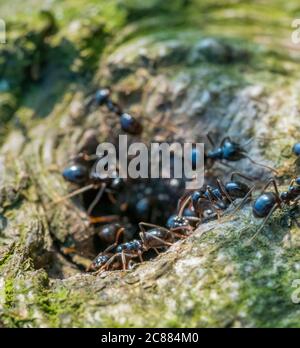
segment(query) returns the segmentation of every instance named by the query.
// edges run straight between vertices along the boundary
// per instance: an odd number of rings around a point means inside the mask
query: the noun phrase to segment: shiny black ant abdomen
[[[141,133],[142,133],[143,128],[140,122],[135,118],[131,115],[127,113],[121,113],[120,117],[120,121],[122,129],[126,132],[133,135],[137,135]]]
[[[275,205],[276,203],[280,202],[276,194],[272,192],[266,192],[258,197],[255,201],[253,205],[253,213],[254,217],[259,218],[263,218],[267,216]]]
[[[296,156],[300,156],[300,142],[298,143],[297,143],[294,145],[292,150],[293,152]]]
[[[81,164],[77,164],[75,163],[64,169],[62,174],[65,180],[71,183],[75,184],[80,185],[84,183],[88,180],[89,176],[89,170],[85,165]]]
[[[283,209],[283,206],[287,206],[291,210],[297,206],[300,199],[300,177],[296,177],[298,178],[292,180],[287,190],[280,194],[275,180],[271,179],[265,186],[262,191],[261,196],[257,197],[253,204],[252,208],[253,214],[256,218],[264,218],[264,220],[260,227],[251,240],[260,232],[268,220],[276,209]],[[266,191],[270,185],[273,185],[275,192]],[[297,218],[295,216],[291,216],[294,221],[298,224]]]

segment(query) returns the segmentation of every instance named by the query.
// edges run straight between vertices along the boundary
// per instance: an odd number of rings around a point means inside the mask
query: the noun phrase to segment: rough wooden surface
[[[231,134],[242,141],[254,137],[272,137],[276,140],[254,141],[249,148],[249,154],[260,162],[274,165],[279,171],[279,181],[283,190],[291,178],[299,173],[299,166],[291,154],[291,145],[300,138],[299,95],[299,47],[292,44],[290,22],[300,14],[297,1],[274,1],[272,5],[257,2],[235,1],[227,8],[219,0],[210,5],[205,1],[151,1],[144,6],[137,1],[116,2],[92,1],[83,7],[80,0],[54,4],[50,12],[38,13],[39,9],[34,1],[23,2],[22,10],[13,0],[11,8],[0,0],[1,16],[7,16],[9,24],[8,44],[0,47],[0,134],[1,138],[0,163],[0,326],[28,327],[161,326],[173,327],[242,326],[300,326],[300,309],[291,299],[294,279],[300,279],[300,229],[286,225],[284,212],[276,212],[263,232],[249,245],[248,241],[260,223],[252,217],[249,205],[228,222],[204,224],[187,239],[177,243],[153,261],[145,262],[129,272],[112,272],[99,277],[81,271],[58,252],[57,244],[66,245],[70,234],[75,239],[79,250],[86,247],[91,234],[84,211],[69,201],[50,210],[49,204],[66,193],[68,188],[60,173],[69,157],[77,151],[86,135],[94,132],[100,142],[110,136],[111,126],[118,135],[118,126],[113,116],[101,109],[86,112],[82,106],[97,86],[111,84],[115,95],[125,108],[142,119],[146,130],[141,138],[146,142],[168,136],[200,141],[207,131],[214,131],[220,136]],[[269,177],[269,173],[245,160],[237,165],[237,169],[259,177],[258,185]],[[154,123],[163,115],[169,130],[170,126],[177,128],[174,134]],[[35,14],[23,13],[23,9],[35,5]],[[79,256],[76,262],[83,265],[87,261]],[[225,175],[223,167],[215,170],[220,175]]]

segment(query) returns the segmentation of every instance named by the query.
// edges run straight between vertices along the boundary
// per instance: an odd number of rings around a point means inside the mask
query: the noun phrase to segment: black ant
[[[240,181],[234,179],[235,176],[238,176],[252,182],[252,179],[238,172],[233,172],[230,177],[230,181],[224,184],[220,179],[217,179],[217,186],[213,187],[209,185],[205,185],[202,189],[198,191],[194,191],[191,196],[191,201],[195,211],[199,214],[202,221],[207,221],[214,217],[220,217],[219,210],[223,211],[227,209],[231,204],[235,205],[235,200],[238,199],[242,199],[242,200],[238,207],[235,208],[235,211],[244,204],[251,195],[255,187],[254,184],[251,188],[246,184]]]
[[[65,180],[75,184],[80,185],[84,183],[88,180],[89,174],[89,169],[85,165],[77,163],[78,164],[75,163],[64,169],[62,174]]]
[[[142,134],[143,128],[140,122],[130,114],[123,112],[119,105],[112,101],[110,97],[111,93],[110,89],[106,88],[101,89],[97,90],[94,96],[88,104],[88,107],[93,102],[98,106],[107,106],[108,110],[116,114],[120,119],[121,128],[126,132],[133,135],[137,135]]]
[[[115,243],[99,254],[94,260],[88,270],[96,270],[101,271],[111,269],[116,267],[115,262],[119,263],[121,259],[122,269],[124,270],[128,269],[129,261],[136,258],[139,258],[140,262],[144,262],[142,254],[152,249],[159,255],[159,249],[172,245],[175,241],[175,234],[170,230],[166,228],[152,224],[141,222],[139,223],[140,231],[139,233],[140,239],[134,239],[126,243],[118,244],[121,233],[124,233],[124,228],[119,230]],[[107,260],[106,256],[111,254],[112,250],[114,250],[113,255]],[[145,227],[152,227],[146,231]]]
[[[295,221],[299,228],[300,225],[294,213],[300,199],[300,176],[290,182],[288,189],[280,194],[275,180],[271,179],[265,186],[262,191],[261,195],[254,201],[252,209],[254,217],[259,218],[264,218],[264,220],[260,227],[251,240],[253,240],[256,236],[262,229],[275,210],[279,208],[282,209],[284,205],[288,206],[289,208],[290,217]],[[270,185],[273,185],[275,192],[266,191]]]
[[[72,158],[71,159],[71,164],[64,169],[62,173],[63,178],[67,181],[73,184],[78,185],[86,184],[89,179],[90,171],[94,164],[98,156],[94,155],[90,155],[83,151],[78,154]]]
[[[245,148],[254,138],[251,139],[244,144],[243,145],[234,141],[228,136],[224,138],[219,146],[216,146],[209,132],[206,136],[213,149],[204,154],[204,162],[205,166],[209,169],[218,161],[222,164],[228,166],[227,162],[234,162],[239,161],[246,158],[252,163],[259,166],[264,167],[274,172],[277,171],[273,168],[268,166],[257,162],[252,159],[247,153]],[[191,155],[192,159],[192,165],[195,166],[198,154],[196,148],[194,148]]]

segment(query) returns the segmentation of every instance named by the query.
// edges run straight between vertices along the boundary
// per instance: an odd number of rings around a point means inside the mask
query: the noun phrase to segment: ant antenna
[[[95,185],[93,184],[91,184],[76,190],[67,195],[66,195],[51,203],[50,206],[58,204],[68,199],[78,195],[87,191],[95,188]]]
[[[191,201],[191,195],[189,195],[183,202],[179,210],[178,215],[179,216],[181,217],[184,211],[184,210],[189,202]]]
[[[246,158],[252,163],[258,166],[266,168],[278,175],[278,171],[275,169],[267,165],[259,163],[253,160],[249,155],[245,154],[244,153],[245,158]]]
[[[246,180],[251,181],[249,182],[253,182],[255,179],[259,179],[257,178],[251,177],[237,171],[233,171],[235,172],[232,172],[230,176],[230,180],[233,181],[234,177],[234,176],[238,176],[245,179]]]
[[[100,185],[102,186],[101,187],[99,191],[94,199],[88,208],[87,213],[89,215],[91,215],[92,212],[95,207],[100,200],[105,190],[106,186],[106,184],[104,183]]]
[[[270,217],[278,206],[276,205],[274,205],[274,206],[270,211],[266,218],[265,218],[263,222],[255,234],[248,240],[247,244],[249,244],[250,246],[251,243],[261,231]]]
[[[281,137],[262,137],[257,136],[253,137],[248,140],[243,144],[240,146],[244,147],[250,144],[252,141],[257,140],[277,140],[283,138],[283,136]]]

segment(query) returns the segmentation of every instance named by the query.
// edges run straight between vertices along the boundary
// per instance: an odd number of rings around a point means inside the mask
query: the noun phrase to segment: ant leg
[[[97,271],[94,273],[97,275],[101,273],[102,273],[102,271],[108,270],[108,269],[111,264],[115,259],[118,254],[115,254]]]
[[[124,233],[125,229],[124,227],[120,227],[122,228],[118,228],[120,229],[118,230],[116,235],[116,239],[115,243],[118,244],[119,242],[120,236]]]
[[[184,216],[185,219],[189,221],[198,222],[202,219],[200,219],[199,218],[192,216]]]
[[[230,181],[233,181],[234,177],[234,176],[238,176],[247,180],[251,182],[255,181],[253,180],[255,179],[248,176],[246,176],[246,175],[236,171],[234,172],[232,172],[230,176]]]
[[[267,188],[271,185],[273,185],[274,188],[276,193],[277,203],[282,210],[282,203],[279,192],[276,181],[273,178],[269,180],[263,189],[261,193],[261,194],[265,192]]]
[[[260,166],[268,169],[276,174],[278,174],[278,171],[275,169],[267,165],[260,163],[257,162],[253,160],[250,156],[245,153],[243,154],[245,158],[246,158],[252,163],[258,166]]]
[[[139,228],[140,228],[142,232],[146,232],[145,227],[144,229],[144,225],[146,227],[151,227],[158,228],[166,232],[170,232],[169,231],[167,228],[154,224],[144,222],[140,222],[139,224],[138,222]]]
[[[222,147],[226,141],[232,142],[232,139],[228,136],[227,136],[223,138],[221,142],[220,147]]]
[[[182,203],[182,204],[179,210],[178,215],[180,217],[182,217],[183,212],[186,207],[188,204],[189,203],[191,202],[191,195],[189,195]]]
[[[185,202],[185,198],[186,200],[189,196],[193,195],[189,192],[185,192],[182,197],[179,198],[177,205],[177,211],[181,211],[180,210],[182,206],[183,202]]]
[[[186,235],[179,232],[175,232],[177,231],[181,231],[183,230],[188,232],[189,233],[193,232],[193,228],[191,226],[188,226],[184,227],[178,227],[171,229],[171,231],[169,232],[173,233],[171,234],[178,238],[183,239],[187,238],[189,234]],[[200,222],[200,219],[199,220]]]
[[[239,203],[231,213],[226,216],[228,218],[234,215],[237,211],[241,209],[251,195],[255,188],[255,186],[256,185],[252,186],[240,203]]]
[[[156,240],[160,242],[165,245],[171,246],[173,243],[172,243],[165,241],[162,239],[156,236],[152,235],[151,234],[151,238]],[[169,233],[171,233],[170,231]]]
[[[112,204],[115,204],[113,205],[117,204],[117,200],[116,199],[110,191],[108,194],[108,197]]]
[[[139,258],[141,263],[144,262],[142,255],[142,251],[140,250],[138,250],[138,256]]]
[[[247,146],[256,139],[259,140],[277,140],[283,138],[281,137],[261,137],[255,136],[257,137],[253,137],[248,140],[243,144],[242,145],[243,148]]]
[[[106,184],[102,183],[104,184],[101,184],[101,187],[99,191],[96,196],[92,202],[89,206],[87,210],[87,215],[91,215],[92,212],[95,207],[99,202],[103,194],[106,187]]]
[[[251,137],[253,138],[248,139],[245,143],[240,146],[243,148],[245,148],[246,147],[254,141],[255,137]]]
[[[120,217],[117,215],[109,215],[107,216],[95,217],[91,216],[90,215],[89,220],[91,224],[102,223],[108,223],[118,221]]]
[[[217,184],[220,191],[220,192],[224,194],[231,204],[235,205],[234,201],[232,199],[228,193],[223,183],[220,179],[217,179]]]
[[[188,225],[189,226],[181,226],[175,227],[171,229],[170,230],[171,234],[172,233],[175,231],[179,231],[184,230],[189,231],[193,231],[193,230],[192,226]],[[200,219],[197,220],[200,221]]]
[[[126,228],[120,227],[122,228],[119,228],[116,235],[115,242],[104,250],[103,252],[106,253],[108,252],[117,246],[119,243],[120,236],[124,233],[125,229]]]
[[[270,211],[267,216],[264,220],[256,233],[252,236],[248,242],[251,243],[260,232],[262,230],[266,223],[269,219],[277,207],[276,204]]]
[[[76,190],[72,192],[71,193],[59,198],[60,199],[53,201],[55,202],[50,203],[50,207],[57,204],[62,202],[68,199],[78,195],[92,189],[94,189],[96,188],[94,184],[91,184]]]
[[[188,237],[185,235],[183,235],[179,233],[172,231],[171,233],[176,237],[180,239],[184,239]]]
[[[121,252],[122,266],[124,272],[127,268],[127,266],[126,263],[127,265],[126,258],[124,251]]]
[[[210,187],[208,187],[208,190],[207,188],[209,194],[208,197],[208,199],[211,205],[211,207],[215,212],[217,214],[217,218],[218,220],[220,219],[220,215],[218,210],[215,206],[214,204],[212,191]],[[216,201],[217,202],[219,199]]]
[[[208,132],[206,135],[207,138],[209,142],[212,147],[216,147],[216,145],[212,137],[211,132]]]
[[[153,249],[156,253],[157,255],[161,255],[160,254],[157,248],[153,248]]]
[[[289,185],[289,189],[293,187],[295,182],[295,179],[292,179]]]
[[[232,170],[236,169],[235,168],[227,163],[223,161],[218,161],[217,163],[222,165],[226,167],[231,169]]]
[[[80,153],[70,158],[70,161],[82,160],[87,162],[92,161],[94,161],[98,159],[99,158],[96,154],[90,155],[84,152],[80,152]]]

